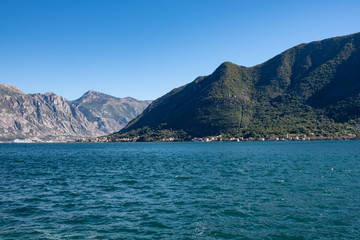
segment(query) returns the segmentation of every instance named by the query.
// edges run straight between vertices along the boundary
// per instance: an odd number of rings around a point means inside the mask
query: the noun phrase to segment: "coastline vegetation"
[[[278,55],[264,63],[250,68],[241,66],[228,62],[221,64],[211,75],[199,77],[192,82],[176,89],[152,102],[147,109],[120,131],[106,137],[106,141],[189,141],[194,138],[209,139],[222,135],[221,140],[230,139],[256,140],[265,139],[288,139],[288,135],[303,139],[353,139],[360,135],[360,71],[359,67],[360,51],[360,33],[329,39],[296,46]]]

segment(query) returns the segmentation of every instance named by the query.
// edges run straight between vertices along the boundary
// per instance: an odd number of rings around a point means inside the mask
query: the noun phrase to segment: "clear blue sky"
[[[360,0],[354,0],[317,0],[287,1],[253,0],[147,0],[141,1],[98,0],[0,0],[0,82],[15,85],[26,93],[45,92],[54,92],[71,100],[78,98],[89,89],[100,91],[118,97],[132,96],[138,99],[155,99],[175,88],[190,82],[198,76],[211,74],[222,62],[227,61],[246,66],[252,66],[263,62],[291,47],[305,42],[354,33],[360,31]]]

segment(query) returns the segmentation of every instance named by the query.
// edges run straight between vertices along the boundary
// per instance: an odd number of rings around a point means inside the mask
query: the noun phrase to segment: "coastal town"
[[[312,135],[308,136],[305,134],[288,134],[284,137],[273,136],[269,136],[257,138],[251,137],[246,138],[242,137],[232,137],[220,135],[215,136],[201,137],[196,137],[192,138],[189,142],[235,142],[264,141],[308,141],[331,140],[357,140],[360,138],[356,134],[350,133],[337,136],[318,136]],[[141,142],[139,136],[135,137],[130,137],[118,138],[114,140],[109,140],[107,136],[101,136],[101,137],[77,139],[77,140],[61,138],[49,140],[44,140],[37,138],[16,139],[11,141],[1,141],[0,143],[72,143],[76,142],[81,143],[95,143],[118,142]],[[172,137],[165,137],[157,141],[152,142],[183,142],[185,141]]]
[[[250,137],[246,138],[242,137],[228,137],[221,135],[205,137],[195,137],[191,139],[191,142],[236,142],[259,141],[304,141],[327,140],[354,140],[359,139],[356,134],[348,133],[350,134],[345,134],[337,136],[316,136],[314,135],[308,136],[304,134],[298,135],[300,134],[288,134],[284,137],[269,136],[265,137],[257,138]],[[96,137],[98,138],[86,139],[82,139],[75,142],[138,142],[139,137],[135,137],[131,138],[130,137],[124,138],[118,138],[112,141],[111,141],[106,137]],[[183,142],[173,137],[166,137],[154,142]]]

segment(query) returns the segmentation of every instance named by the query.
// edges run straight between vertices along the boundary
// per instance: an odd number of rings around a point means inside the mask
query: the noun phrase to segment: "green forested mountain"
[[[289,133],[294,134],[333,136],[358,132],[355,127],[360,123],[360,33],[351,35],[327,39],[306,44],[301,44],[282,53],[262,64],[251,67],[245,67],[226,62],[220,65],[211,75],[199,77],[189,84],[175,89],[153,102],[145,111],[132,121],[121,131],[108,137],[111,140],[127,137],[133,137],[140,136],[139,141],[146,141],[159,140],[165,137],[173,137],[179,140],[185,140],[194,137],[214,136],[219,134],[231,136],[244,137],[284,136]]]

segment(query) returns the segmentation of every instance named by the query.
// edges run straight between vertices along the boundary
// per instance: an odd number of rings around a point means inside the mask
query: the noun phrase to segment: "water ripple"
[[[242,143],[138,143],[98,144],[0,144],[0,239],[279,239],[359,239],[360,230],[360,141],[322,142],[264,142]]]

